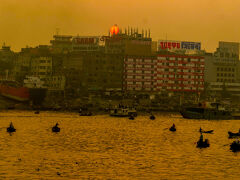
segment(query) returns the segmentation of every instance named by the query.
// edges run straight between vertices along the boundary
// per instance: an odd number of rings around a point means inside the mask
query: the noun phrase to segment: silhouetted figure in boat
[[[150,118],[151,120],[155,120],[155,116],[151,113]]]
[[[176,131],[176,128],[174,122],[173,125],[168,129],[171,131]]]
[[[202,130],[200,126],[199,132],[202,132]]]
[[[55,123],[57,124],[53,127],[52,128],[52,132],[60,132],[60,128],[58,127],[58,123]]]
[[[16,130],[14,127],[12,121],[7,129],[7,132],[15,132]]]
[[[199,139],[199,141],[197,143],[197,147],[200,148],[205,148],[210,146],[209,141],[210,140],[206,139],[205,140],[204,142],[202,132]]]
[[[40,113],[40,111],[36,111],[33,113],[38,114]]]

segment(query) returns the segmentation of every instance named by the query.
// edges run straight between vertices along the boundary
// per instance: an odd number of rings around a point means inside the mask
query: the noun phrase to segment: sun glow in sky
[[[40,44],[48,44],[53,35],[56,31],[56,27],[60,29],[60,34],[73,35],[107,35],[110,27],[115,24],[124,29],[130,26],[140,29],[151,29],[151,35],[154,40],[163,39],[175,40],[196,41],[202,42],[202,47],[209,51],[214,51],[218,45],[218,41],[229,41],[240,42],[240,22],[239,24],[240,13],[239,9],[240,5],[240,0],[130,0],[37,0],[1,0],[0,5],[0,43],[6,42],[6,44],[12,46],[13,49],[19,51],[21,47],[30,46],[36,46]]]

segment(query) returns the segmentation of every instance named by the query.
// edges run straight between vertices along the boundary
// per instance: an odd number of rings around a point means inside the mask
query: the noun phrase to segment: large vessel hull
[[[31,101],[33,105],[41,105],[44,100],[46,96],[47,89],[45,88],[36,88],[18,87],[16,86],[13,81],[11,82],[1,82],[0,85],[0,94],[5,97],[18,101],[23,102],[27,101]]]
[[[21,101],[21,102],[28,101],[30,96],[29,97],[29,92],[28,88],[24,87],[14,87],[3,84],[0,84],[0,94],[3,96],[14,100]]]
[[[183,117],[183,118],[190,119],[198,119],[215,120],[226,120],[235,119],[231,114],[229,111],[221,110],[212,109],[196,108],[184,108],[186,109],[182,109],[180,112]]]

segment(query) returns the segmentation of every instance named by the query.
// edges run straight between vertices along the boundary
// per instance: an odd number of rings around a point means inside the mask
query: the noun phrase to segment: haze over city
[[[131,0],[71,0],[36,0],[32,1],[26,0],[1,0],[0,7],[0,44],[4,42],[12,47],[13,50],[18,51],[23,47],[30,46],[36,46],[40,44],[49,44],[49,41],[56,32],[56,28],[59,28],[59,34],[76,35],[106,35],[110,27],[114,24],[118,24],[118,26],[124,28],[129,26],[136,27],[140,29],[151,29],[151,35],[154,40],[162,39],[194,41],[202,42],[202,47],[208,51],[214,51],[218,45],[218,41],[223,41],[240,42],[239,31],[240,25],[237,23],[240,15],[239,9],[240,1],[234,0],[203,0],[199,1],[191,0]]]

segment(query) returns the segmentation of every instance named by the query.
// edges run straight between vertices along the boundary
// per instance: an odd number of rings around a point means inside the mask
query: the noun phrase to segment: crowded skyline
[[[151,35],[154,41],[161,39],[193,41],[201,42],[204,49],[211,52],[215,51],[219,41],[240,42],[238,31],[240,25],[236,24],[239,14],[237,7],[240,5],[239,1],[227,0],[209,1],[205,0],[199,1],[182,0],[160,1],[153,0],[149,1],[128,1],[124,0],[115,2],[108,0],[96,1],[98,0],[68,0],[56,1],[38,0],[32,1],[24,0],[20,1],[14,0],[1,0],[0,9],[1,20],[0,39],[1,44],[5,43],[11,46],[14,51],[20,51],[21,47],[32,46],[36,46],[40,44],[49,44],[49,40],[56,31],[57,27],[59,30],[59,34],[74,35],[106,35],[110,27],[114,24],[118,24],[119,27],[126,28],[129,26],[137,27],[140,29],[151,29]]]

